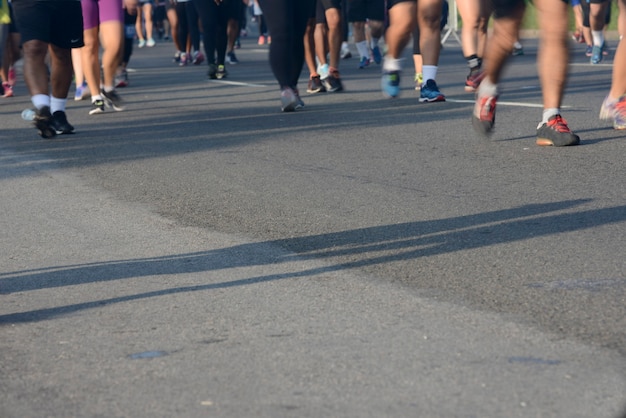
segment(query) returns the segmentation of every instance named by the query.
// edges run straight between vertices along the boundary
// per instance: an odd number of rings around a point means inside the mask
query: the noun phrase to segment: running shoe
[[[484,71],[479,68],[475,68],[477,69],[472,69],[466,79],[465,86],[465,92],[475,92],[485,75]]]
[[[181,56],[182,52],[181,51],[177,51],[174,56],[173,58],[173,62],[175,63],[179,63],[180,61]]]
[[[342,46],[340,54],[341,59],[348,59],[352,57],[351,51],[347,45],[343,45],[345,46]]]
[[[138,47],[141,48],[145,47],[146,45],[146,41],[144,39],[140,39],[138,42]]]
[[[329,76],[329,69],[330,71],[328,64],[326,63],[327,64],[319,65],[318,66],[316,70],[322,80],[323,80]]]
[[[600,46],[595,45],[592,47],[592,51],[590,61],[591,64],[598,64],[602,61],[603,57],[603,54],[604,44]]]
[[[327,92],[338,92],[343,90],[343,86],[340,77],[339,72],[335,70],[329,74],[326,78],[322,79],[321,81],[325,88]]]
[[[317,75],[309,79],[307,90],[307,93],[314,94],[314,93],[325,92],[326,90],[323,84],[322,83],[319,75]]]
[[[66,114],[64,111],[55,111],[52,116],[50,126],[55,130],[56,134],[74,134],[74,127],[68,122]]]
[[[149,38],[146,43],[146,46],[149,47],[154,47],[156,44],[155,40],[153,38]]]
[[[232,65],[240,63],[236,56],[234,52],[235,51],[231,51],[226,54],[226,61],[227,63]]]
[[[299,92],[297,88],[294,88],[292,89],[296,97],[296,101],[297,101],[295,108],[297,110],[304,108],[305,104],[301,98],[299,94]]]
[[[118,88],[123,88],[128,86],[129,84],[128,74],[126,70],[124,69],[118,74],[116,74],[115,79],[115,87]]]
[[[98,100],[92,101],[92,108],[89,112],[89,115],[92,115],[102,113],[105,111],[105,105],[104,100],[100,99],[96,99]]]
[[[80,101],[85,99],[88,95],[88,87],[86,82],[84,82],[80,85],[77,85],[76,87],[74,99],[76,101]]]
[[[435,80],[429,79],[422,87],[420,91],[420,95],[419,102],[441,102],[445,101],[445,95],[440,92]]]
[[[369,66],[370,62],[369,58],[365,57],[362,57],[360,60],[358,67],[359,69],[363,69]]]
[[[14,95],[12,85],[7,82],[3,82],[2,85],[4,92],[2,95],[2,97],[6,98],[11,97]]]
[[[383,71],[381,82],[381,88],[384,96],[391,98],[397,97],[400,93],[400,71]]]
[[[524,50],[522,46],[516,47],[518,46],[514,46],[512,53],[513,56],[520,56],[524,55]]]
[[[214,64],[209,64],[208,67],[208,71],[207,76],[208,74],[209,79],[217,79],[217,66]]]
[[[603,120],[613,120],[613,125],[614,129],[618,130],[622,130],[626,129],[626,96],[622,96],[618,101],[614,102],[609,102],[608,95],[603,102],[601,108],[599,117]]]
[[[420,91],[423,83],[423,74],[421,73],[416,73],[414,79],[415,85],[415,89],[416,91]]]
[[[184,52],[180,54],[179,59],[179,66],[185,66],[189,63],[188,55]]]
[[[537,137],[536,144],[540,146],[554,146],[556,147],[578,145],[580,142],[580,137],[572,132],[567,125],[567,121],[560,115],[555,115],[550,118],[547,123],[539,124],[537,131]]]
[[[281,110],[284,112],[294,112],[299,105],[298,99],[294,91],[290,88],[286,88],[281,91]]]
[[[56,131],[52,125],[52,117],[49,106],[45,106],[42,108],[36,110],[35,117],[33,121],[35,127],[38,131],[39,135],[44,138],[48,139],[52,138],[56,136]]]
[[[258,45],[265,45],[266,41],[266,37],[262,35],[260,37],[259,35],[258,41]]]
[[[8,82],[11,86],[15,86],[17,81],[15,68],[12,66],[9,67],[8,76]]]
[[[382,60],[382,55],[380,50],[378,46],[374,46],[376,47],[372,48],[372,56],[373,60],[376,64],[380,64]]]
[[[108,92],[102,90],[101,93],[104,99],[105,105],[112,108],[117,111],[122,111],[126,108],[124,102],[115,90]]]
[[[192,54],[191,61],[193,65],[198,65],[202,63],[203,62],[205,58],[201,51],[194,51]]]
[[[218,65],[216,73],[216,77],[217,79],[221,79],[226,78],[228,73],[224,65]]]
[[[472,119],[472,124],[476,132],[483,137],[488,137],[492,132],[495,124],[496,108],[496,104],[498,96],[482,96],[476,98]]]
[[[585,54],[587,57],[591,57],[593,52],[593,45],[587,45],[586,49]]]

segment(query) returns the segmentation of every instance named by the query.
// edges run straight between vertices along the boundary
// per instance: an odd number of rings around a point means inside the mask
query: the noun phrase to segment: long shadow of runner
[[[55,316],[109,304],[148,298],[170,294],[233,287],[283,279],[296,279],[319,274],[424,257],[580,230],[626,221],[626,206],[620,206],[569,213],[547,215],[547,213],[571,208],[590,201],[582,199],[551,203],[527,205],[509,209],[446,219],[377,226],[324,234],[239,245],[223,249],[151,258],[134,259],[66,266],[60,266],[43,269],[19,271],[0,274],[0,293],[22,292],[31,290],[135,278],[154,275],[169,275],[283,263],[306,259],[326,260],[325,266],[300,271],[266,275],[220,283],[180,287],[79,304],[0,316],[0,323],[28,322],[49,319]],[[351,259],[332,263],[330,258],[346,256]]]

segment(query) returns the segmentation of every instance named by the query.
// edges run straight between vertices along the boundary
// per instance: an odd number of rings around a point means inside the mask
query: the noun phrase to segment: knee
[[[36,40],[31,40],[23,43],[23,49],[24,57],[28,59],[45,58],[48,48],[48,44],[42,41]]]

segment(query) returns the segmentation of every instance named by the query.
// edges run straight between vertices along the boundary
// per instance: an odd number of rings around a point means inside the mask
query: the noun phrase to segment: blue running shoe
[[[440,102],[445,101],[445,96],[440,92],[438,87],[435,81],[430,78],[422,87],[420,93],[420,97],[419,102]]]
[[[604,45],[600,46],[594,45],[592,49],[591,59],[590,60],[591,64],[598,64],[602,61]]]
[[[394,98],[398,96],[400,92],[400,71],[384,71],[381,80],[381,86],[383,94],[387,97]]]
[[[363,69],[370,65],[370,60],[366,57],[362,57],[360,60],[358,68],[361,69]]]
[[[372,50],[372,55],[373,59],[376,64],[380,64],[382,60],[382,57],[381,52],[378,46],[375,46]]]

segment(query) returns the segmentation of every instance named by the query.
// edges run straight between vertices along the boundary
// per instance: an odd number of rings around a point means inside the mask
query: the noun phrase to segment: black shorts
[[[9,25],[9,33],[18,33],[19,31],[17,27],[16,21],[12,5],[11,3],[8,3],[9,8],[10,18],[11,21]]]
[[[347,14],[349,22],[363,22],[368,20],[385,21],[385,0],[348,0],[348,7]]]
[[[316,24],[325,24],[326,20],[325,11],[328,9],[335,8],[341,11],[341,0],[316,0]]]
[[[226,15],[228,19],[234,19],[238,21],[241,19],[242,11],[244,7],[244,4],[242,0],[224,0],[221,6],[226,8]]]
[[[83,22],[81,4],[79,0],[13,0],[12,4],[21,37],[21,42],[25,43],[31,40],[39,40],[65,49],[78,48],[84,46],[83,39]]]

